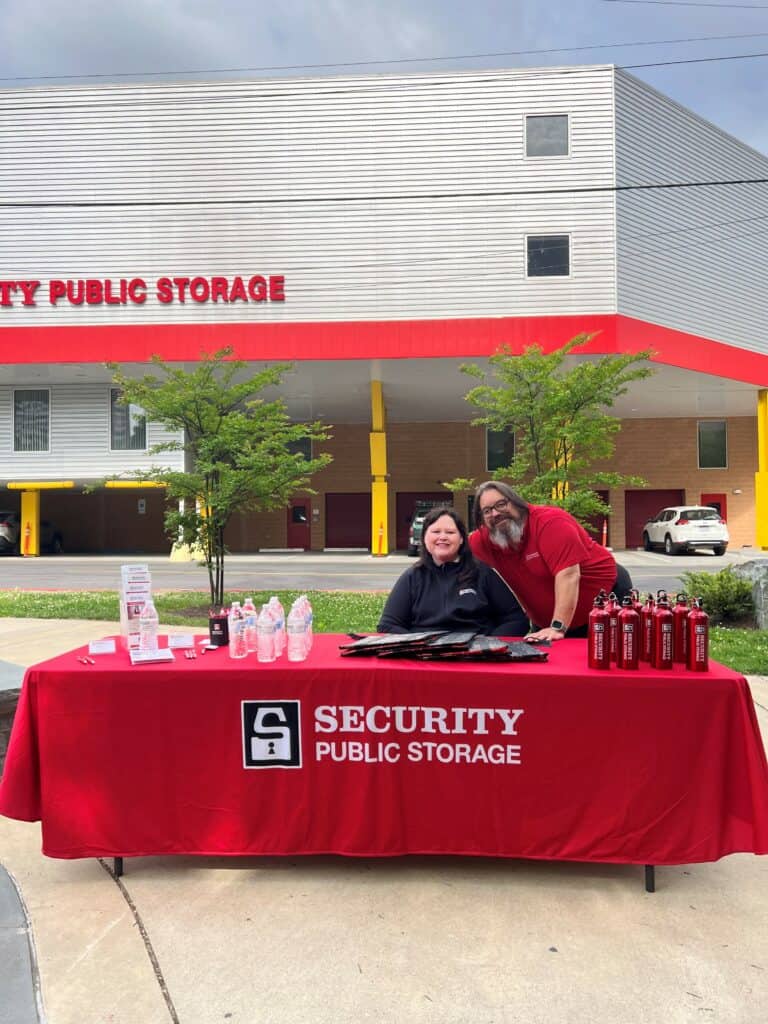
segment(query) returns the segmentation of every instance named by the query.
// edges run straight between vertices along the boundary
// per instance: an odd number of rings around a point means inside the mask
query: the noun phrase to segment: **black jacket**
[[[395,584],[386,602],[378,627],[380,633],[406,633],[431,628],[458,630],[472,630],[487,635],[523,637],[530,625],[509,587],[495,571],[479,561],[475,583],[459,585],[458,578],[460,567],[458,563],[416,565],[404,572]]]

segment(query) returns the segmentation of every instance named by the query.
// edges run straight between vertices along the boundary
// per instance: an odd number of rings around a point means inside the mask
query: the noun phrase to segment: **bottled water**
[[[228,624],[229,630],[229,656],[234,659],[244,658],[247,653],[246,628],[246,621],[244,612],[239,602],[233,601],[230,611]]]
[[[307,596],[304,594],[297,599],[299,603],[306,622],[306,641],[307,651],[311,650],[313,643],[313,613],[311,604]]]
[[[143,652],[155,652],[158,648],[159,617],[152,599],[148,598],[145,602],[140,615],[139,626],[139,650]]]
[[[304,609],[299,598],[292,606],[287,622],[287,660],[296,662],[305,660],[308,652],[307,635],[307,621]]]
[[[257,628],[257,658],[259,662],[271,662],[275,660],[275,642],[276,622],[269,607],[266,603],[258,617]]]
[[[286,643],[286,630],[285,613],[282,604],[276,596],[270,598],[269,605],[276,623],[275,640],[275,655],[278,659],[282,654]]]
[[[245,626],[246,648],[248,653],[253,653],[257,651],[257,626],[258,612],[251,597],[247,597],[243,605],[243,611],[245,619]]]

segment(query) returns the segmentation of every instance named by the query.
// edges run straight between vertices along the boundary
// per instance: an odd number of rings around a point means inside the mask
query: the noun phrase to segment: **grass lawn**
[[[20,617],[119,621],[118,595],[114,591],[71,592],[0,591],[0,617]],[[321,633],[374,632],[386,595],[380,594],[316,591],[307,593],[314,611],[314,631]],[[714,659],[746,675],[768,675],[768,631],[740,628],[712,627],[710,651]],[[154,598],[162,624],[207,626],[209,601],[207,591],[193,592],[162,592]],[[281,591],[277,594],[287,611],[299,591]],[[255,592],[250,595],[258,606],[267,601],[272,593]],[[248,594],[244,592],[227,592],[226,605],[234,599],[242,602]]]

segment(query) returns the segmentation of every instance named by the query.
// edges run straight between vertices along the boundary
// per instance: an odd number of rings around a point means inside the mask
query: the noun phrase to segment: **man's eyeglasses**
[[[481,509],[481,515],[484,520],[490,518],[493,513],[501,513],[507,510],[510,504],[509,499],[500,499],[500,500],[485,508]]]

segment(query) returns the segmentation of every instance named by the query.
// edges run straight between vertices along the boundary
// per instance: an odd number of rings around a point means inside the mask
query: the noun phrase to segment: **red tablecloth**
[[[585,666],[585,641],[555,643],[548,664],[443,664],[340,658],[337,637],[319,636],[307,663],[232,661],[223,649],[188,662],[179,651],[174,664],[131,667],[125,652],[97,657],[95,666],[80,665],[74,652],[38,665],[27,672],[0,787],[0,813],[25,820],[42,820],[43,852],[55,857],[185,854],[290,854],[331,852],[354,855],[445,853],[658,864],[710,861],[736,851],[768,852],[768,770],[748,686],[743,678],[718,664],[696,676],[683,670],[595,673]]]

